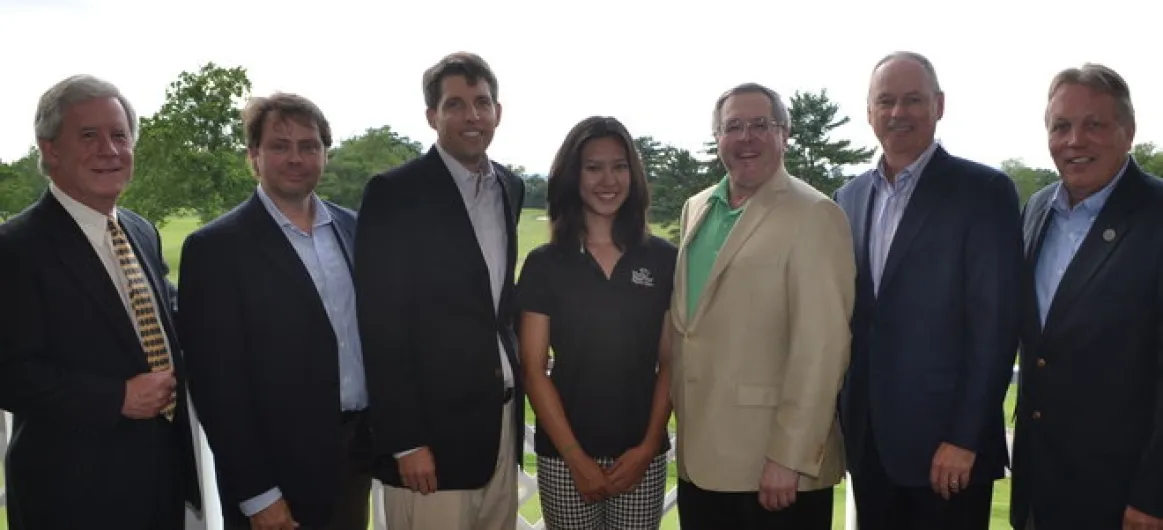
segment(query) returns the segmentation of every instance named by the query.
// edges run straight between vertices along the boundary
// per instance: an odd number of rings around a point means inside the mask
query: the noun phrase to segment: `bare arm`
[[[656,451],[662,444],[663,437],[668,435],[667,426],[672,409],[669,397],[670,392],[671,352],[671,336],[673,332],[671,326],[669,314],[665,314],[663,322],[658,352],[658,368],[649,423],[642,445],[652,451]]]
[[[543,314],[525,311],[521,315],[519,349],[523,370],[525,387],[538,421],[544,429],[560,455],[563,459],[579,448],[577,439],[574,435],[566,417],[560,396],[548,375],[550,317]]]

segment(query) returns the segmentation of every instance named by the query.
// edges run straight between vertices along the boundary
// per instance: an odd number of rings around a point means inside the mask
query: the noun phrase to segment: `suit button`
[[[1040,411],[1034,411],[1032,414],[1032,418],[1035,420],[1037,420],[1041,418],[1041,414]]]
[[[1042,368],[1046,366],[1046,360],[1043,358],[1039,358],[1036,363],[1036,364],[1038,368]]]
[[[503,372],[501,368],[497,368],[495,371],[495,377],[500,378],[504,377],[503,376]]]

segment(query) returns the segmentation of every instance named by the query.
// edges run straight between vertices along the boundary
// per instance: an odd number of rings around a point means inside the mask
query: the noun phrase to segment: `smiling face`
[[[920,63],[908,58],[895,58],[887,61],[875,70],[870,85],[868,100],[867,118],[887,157],[907,164],[919,157],[934,141],[937,123],[943,117],[944,103],[944,94],[938,91],[933,81]]]
[[[631,172],[626,150],[619,140],[613,137],[606,136],[592,139],[585,143],[581,153],[581,173],[579,181],[579,193],[587,214],[613,218],[626,200],[630,192],[631,182]]]
[[[717,144],[719,155],[728,171],[728,177],[732,187],[746,193],[752,192],[777,173],[782,166],[787,136],[786,127],[776,123],[772,101],[763,92],[744,92],[729,96],[722,105]]]
[[[264,190],[269,194],[279,199],[294,202],[306,199],[318,187],[326,162],[326,150],[318,126],[303,116],[283,116],[276,112],[271,112],[265,117],[260,146],[248,150],[253,170],[260,179]]]
[[[1132,146],[1135,131],[1134,125],[1120,115],[1116,99],[1111,95],[1081,84],[1063,84],[1052,94],[1047,109],[1047,121],[1049,150],[1073,205],[1100,190],[1112,181],[1125,161]]]
[[[495,101],[488,82],[480,78],[471,85],[465,75],[448,75],[440,81],[440,97],[436,107],[427,111],[428,123],[436,130],[440,146],[450,155],[467,168],[475,170],[481,166],[501,116],[501,105]]]
[[[126,110],[116,97],[103,97],[86,100],[72,105],[65,110],[60,127],[53,140],[39,140],[39,146],[48,174],[55,185],[72,198],[101,213],[111,213],[119,197],[132,178],[134,163],[134,143]]]

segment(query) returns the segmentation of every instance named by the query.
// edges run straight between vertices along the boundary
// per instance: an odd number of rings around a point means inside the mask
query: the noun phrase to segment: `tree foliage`
[[[169,217],[180,212],[193,212],[205,223],[238,204],[253,191],[255,183],[248,169],[240,111],[241,104],[250,93],[251,83],[242,67],[227,68],[208,63],[195,72],[182,72],[166,91],[165,101],[157,113],[142,120],[136,152],[135,182],[129,187],[122,204],[160,225]]]
[[[789,172],[829,196],[846,181],[841,168],[851,165],[867,163],[875,152],[872,148],[852,147],[851,141],[844,139],[835,139],[831,137],[834,130],[849,123],[850,117],[839,116],[840,106],[831,100],[824,89],[817,93],[798,91],[791,97],[789,111],[791,120],[788,147],[785,156],[785,164]]]
[[[1044,187],[1057,181],[1059,177],[1055,171],[1049,169],[1028,167],[1021,158],[1012,158],[1001,162],[1000,169],[1013,180],[1018,191],[1020,203],[1024,205],[1033,194]]]
[[[320,196],[343,206],[353,209],[358,209],[366,183],[372,176],[400,165],[419,156],[422,146],[416,142],[391,130],[390,126],[385,126],[368,129],[363,133],[346,140],[332,149],[318,191]]]
[[[40,197],[47,187],[47,179],[41,174],[37,165],[38,155],[36,148],[31,148],[26,155],[11,163],[4,164],[0,163],[0,220],[10,217],[20,212]]]

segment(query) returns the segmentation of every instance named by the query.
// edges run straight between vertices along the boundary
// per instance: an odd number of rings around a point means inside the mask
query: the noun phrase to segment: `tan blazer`
[[[677,421],[677,457],[680,476],[705,490],[729,492],[757,491],[766,458],[799,472],[801,492],[837,485],[844,473],[843,447],[835,405],[850,356],[850,318],[854,303],[856,269],[850,229],[844,212],[823,194],[782,170],[755,193],[719,252],[693,315],[687,315],[687,253],[690,241],[705,216],[713,187],[699,193],[685,202],[680,221],[681,241],[670,314],[673,327],[672,397]]]

